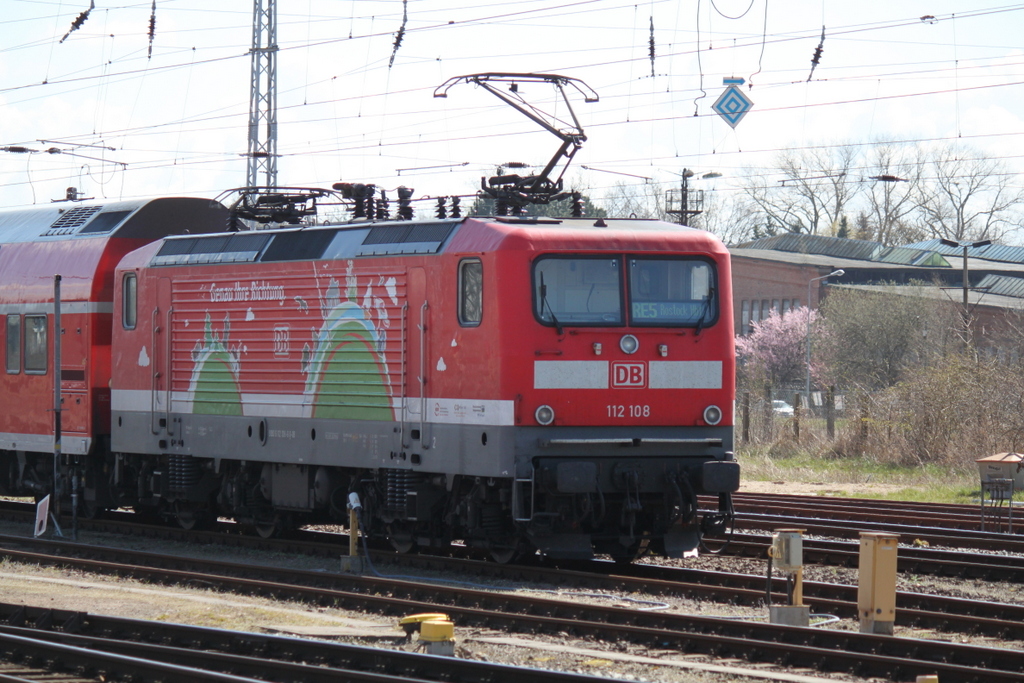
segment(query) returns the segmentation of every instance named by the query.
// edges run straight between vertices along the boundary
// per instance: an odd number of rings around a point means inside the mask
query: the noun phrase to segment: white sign
[[[45,533],[47,526],[47,521],[49,516],[50,498],[49,494],[37,503],[35,527],[34,537],[38,537]]]

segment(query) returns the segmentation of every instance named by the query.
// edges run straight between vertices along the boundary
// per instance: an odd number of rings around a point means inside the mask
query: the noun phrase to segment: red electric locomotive
[[[459,538],[506,560],[529,548],[553,557],[590,557],[596,551],[629,560],[646,547],[676,557],[696,547],[703,533],[721,533],[731,518],[730,494],[738,488],[739,468],[732,455],[734,361],[729,256],[722,243],[708,233],[652,220],[505,218],[359,222],[338,226],[167,237],[124,256],[115,274],[110,448],[91,450],[110,469],[100,497],[111,505],[129,505],[173,515],[186,527],[226,514],[266,535],[309,521],[345,518],[350,492],[359,494],[366,533],[388,538],[396,548],[441,547]],[[698,511],[699,493],[718,494],[718,509]]]
[[[101,471],[109,454],[110,414],[110,351],[113,310],[113,269],[123,255],[141,246],[170,234],[224,231],[229,213],[220,204],[197,198],[163,198],[141,201],[64,203],[0,213],[0,307],[5,353],[5,371],[0,374],[0,492],[43,495],[53,488],[56,387],[53,364],[55,276],[61,275],[61,349],[60,386],[63,455],[86,466],[89,485],[85,500],[89,509],[97,506],[95,482],[104,476]]]

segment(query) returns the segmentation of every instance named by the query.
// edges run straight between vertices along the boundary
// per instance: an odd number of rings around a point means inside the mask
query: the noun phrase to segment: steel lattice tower
[[[278,49],[276,34],[276,0],[253,0],[253,32],[251,53],[251,78],[249,114],[247,187],[275,187],[277,183],[277,97],[276,56]],[[266,181],[259,181],[262,172]]]

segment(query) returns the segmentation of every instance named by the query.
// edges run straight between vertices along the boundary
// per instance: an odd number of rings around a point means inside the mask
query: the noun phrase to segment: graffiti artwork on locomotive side
[[[384,298],[374,293],[372,283],[367,282],[361,304],[357,302],[359,283],[349,261],[346,277],[346,298],[341,298],[339,282],[332,278],[321,301],[323,324],[314,336],[313,345],[305,343],[302,354],[302,372],[306,374],[304,405],[309,406],[313,417],[394,421],[395,417],[386,353],[387,329],[391,323]],[[379,278],[377,284],[394,307],[398,304],[395,278]]]
[[[239,359],[239,349],[229,347],[230,323],[230,313],[224,316],[222,329],[218,332],[213,329],[211,315],[208,310],[205,316],[203,338],[197,341],[191,355],[194,366],[189,388],[189,396],[194,413],[201,414],[230,415],[242,415],[242,398],[239,383],[240,364]]]
[[[195,414],[260,415],[267,404],[276,403],[297,417],[394,421],[396,409],[392,365],[397,373],[401,329],[392,329],[401,314],[397,277],[356,273],[350,260],[344,274],[318,273],[315,278],[288,278],[283,282],[262,281],[202,284],[194,303],[202,307],[182,312],[176,332],[188,336],[191,312],[204,315],[202,334],[196,337],[190,356],[191,367],[187,393],[181,402]],[[294,338],[309,330],[300,350]]]

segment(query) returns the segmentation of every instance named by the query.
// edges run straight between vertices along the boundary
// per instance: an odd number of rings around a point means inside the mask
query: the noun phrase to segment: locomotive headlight
[[[554,421],[555,415],[553,408],[547,405],[543,405],[538,407],[535,413],[535,417],[538,423],[545,426],[549,425]]]
[[[633,354],[639,349],[639,341],[633,334],[625,334],[620,340],[620,349],[627,354]]]
[[[709,425],[716,425],[721,421],[723,414],[720,408],[714,405],[711,405],[705,408],[703,415],[705,423]]]

